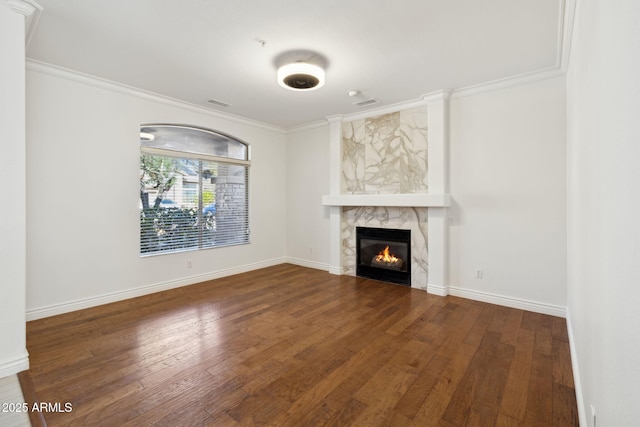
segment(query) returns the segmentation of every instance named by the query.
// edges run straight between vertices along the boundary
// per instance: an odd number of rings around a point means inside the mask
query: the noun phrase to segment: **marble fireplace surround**
[[[332,116],[327,118],[330,128],[330,194],[322,197],[322,204],[329,207],[330,223],[330,273],[335,274],[346,274],[355,275],[355,255],[352,251],[351,242],[357,225],[388,228],[403,228],[412,230],[412,286],[437,295],[447,295],[447,208],[452,203],[448,191],[448,92],[443,91],[425,96],[421,100],[401,108],[371,111],[364,114],[345,116]],[[373,118],[392,113],[422,111],[426,112],[426,139],[427,149],[410,156],[419,164],[406,166],[412,171],[388,182],[385,189],[375,183],[376,176],[364,179],[363,167],[343,163],[351,154],[344,151],[354,149],[342,140],[345,126],[348,135],[353,123],[362,119]],[[413,177],[412,172],[417,169],[426,169],[426,179],[420,179],[420,173]],[[367,182],[374,184],[367,188]]]

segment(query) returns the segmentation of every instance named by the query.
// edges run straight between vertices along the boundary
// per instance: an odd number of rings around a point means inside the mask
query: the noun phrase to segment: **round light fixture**
[[[153,141],[155,137],[153,134],[146,132],[140,132],[140,140],[143,141]]]
[[[314,90],[323,86],[325,82],[325,71],[319,66],[303,62],[294,62],[282,66],[278,69],[277,74],[278,83],[283,87],[288,89],[300,91]]]

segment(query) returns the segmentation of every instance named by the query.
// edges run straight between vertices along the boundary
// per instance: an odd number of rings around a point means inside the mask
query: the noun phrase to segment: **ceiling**
[[[375,108],[419,99],[423,95],[443,89],[455,89],[558,67],[561,55],[564,0],[315,0],[252,0],[36,0],[43,8],[27,50],[28,58],[92,75],[208,108],[287,129],[320,121],[329,115],[358,113],[367,108]],[[316,91],[296,92],[280,87],[276,81],[276,62],[290,51],[314,51],[326,64],[326,85]],[[377,98],[378,103],[362,108],[353,103]],[[231,105],[223,107],[208,103],[210,99]],[[350,97],[348,91],[360,91],[358,95]]]

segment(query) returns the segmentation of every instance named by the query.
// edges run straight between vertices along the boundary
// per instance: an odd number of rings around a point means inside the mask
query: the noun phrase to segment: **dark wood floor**
[[[27,330],[31,367],[29,373],[38,401],[59,404],[63,411],[43,413],[48,426],[196,426],[200,425],[339,426],[578,426],[577,413],[565,319],[453,297],[440,297],[403,287],[285,264],[278,266],[28,323]],[[72,404],[72,412],[64,412],[66,402]]]

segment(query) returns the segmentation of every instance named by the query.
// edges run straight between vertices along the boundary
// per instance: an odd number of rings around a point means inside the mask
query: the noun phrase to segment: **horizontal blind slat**
[[[202,249],[246,243],[250,243],[248,204],[248,166],[200,159],[159,156],[151,156],[147,153],[142,153],[141,158],[147,155],[147,161],[152,164],[164,165],[166,177],[173,175],[171,179],[180,180],[180,191],[174,187],[172,195],[176,200],[170,200],[171,207],[154,209],[141,209],[141,255],[148,255]],[[149,200],[150,207],[154,205],[154,200]],[[167,160],[166,166],[162,159]]]

